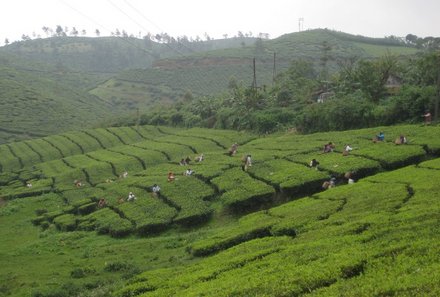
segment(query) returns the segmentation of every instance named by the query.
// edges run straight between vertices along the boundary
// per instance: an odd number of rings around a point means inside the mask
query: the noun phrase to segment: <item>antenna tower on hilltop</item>
[[[298,30],[299,32],[303,31],[303,26],[304,18],[302,17],[298,19]]]

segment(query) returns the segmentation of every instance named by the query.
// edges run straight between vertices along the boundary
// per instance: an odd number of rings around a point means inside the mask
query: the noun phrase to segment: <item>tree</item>
[[[407,43],[412,44],[410,45],[415,45],[417,41],[418,37],[417,36],[412,34],[408,34],[405,39]]]
[[[236,90],[238,87],[238,82],[235,76],[231,76],[229,79],[228,85],[228,89],[231,90]]]
[[[191,91],[189,90],[187,90],[184,95],[183,97],[183,101],[186,102],[191,102],[193,99],[193,95]]]
[[[4,41],[5,45],[8,45],[9,43],[8,37],[7,39],[6,37]]]
[[[296,109],[300,109],[307,103],[312,101],[312,96],[318,86],[317,77],[312,63],[304,60],[294,60],[291,64],[287,71],[284,72],[277,76],[276,80],[276,84],[272,92],[278,105],[285,107],[290,106]]]
[[[99,29],[97,29],[96,28],[95,33],[98,38],[100,36],[100,32]]]
[[[46,35],[47,38],[49,34],[49,28],[47,26],[43,26],[42,29],[43,31]]]
[[[76,37],[76,35],[77,37],[79,33],[78,30],[74,27],[73,26],[70,34]]]
[[[339,65],[343,67],[340,72],[336,82],[336,90],[342,95],[350,94],[358,90],[362,91],[367,98],[373,102],[377,103],[385,94],[385,85],[390,75],[394,73],[398,66],[396,57],[388,54],[377,60],[361,60],[356,63],[354,59],[345,63],[345,65],[340,63]]]
[[[56,35],[60,37],[63,36],[65,36],[65,32],[64,32],[62,27],[59,25],[57,25],[56,30]]]

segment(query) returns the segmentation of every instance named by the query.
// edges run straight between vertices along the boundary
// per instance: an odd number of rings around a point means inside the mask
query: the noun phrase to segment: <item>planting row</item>
[[[389,294],[403,296],[436,296],[440,291],[440,287],[436,281],[439,276],[439,259],[440,249],[436,242],[440,239],[436,228],[440,206],[436,193],[440,192],[440,186],[431,180],[440,178],[440,171],[412,166],[406,168],[376,175],[355,184],[338,187],[307,198],[300,199],[269,210],[256,213],[243,217],[236,226],[225,229],[211,231],[212,235],[192,245],[191,250],[195,255],[204,255],[222,251],[192,265],[178,269],[173,268],[148,271],[138,275],[132,282],[117,292],[116,296],[161,296],[168,295],[191,296],[205,295],[212,296],[277,296],[309,294],[313,296],[340,296],[341,292],[351,296],[376,296]]]

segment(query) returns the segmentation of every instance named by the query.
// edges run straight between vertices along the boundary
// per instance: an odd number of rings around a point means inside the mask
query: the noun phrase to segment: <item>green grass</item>
[[[235,157],[225,155],[229,144],[241,135],[233,132],[201,129],[188,130],[143,126],[137,128],[121,127],[86,132],[76,132],[43,138],[50,141],[32,140],[10,146],[24,159],[15,157],[7,146],[0,144],[2,171],[0,175],[0,293],[5,296],[253,296],[315,295],[320,296],[373,296],[377,295],[416,296],[437,296],[440,289],[437,282],[439,263],[438,235],[439,185],[440,174],[436,152],[438,127],[400,126],[306,135],[278,134],[257,138],[248,134]],[[186,166],[177,165],[181,157],[196,156],[191,147],[206,151],[204,161]],[[341,174],[347,170],[362,172],[362,178],[347,186]],[[332,174],[338,175],[338,186],[322,192],[320,184]],[[253,164],[246,173],[241,168],[241,155],[252,153]],[[329,141],[336,143],[336,152],[321,155],[321,144]],[[373,143],[370,139],[379,129],[385,131],[387,143]],[[392,139],[404,132],[410,142],[407,146],[395,146]],[[340,150],[346,142],[356,148],[349,156],[342,156]],[[307,165],[312,156],[320,161],[320,170],[309,169]],[[161,187],[161,197],[152,196],[151,186],[156,183]],[[181,175],[188,166],[196,172],[192,177]],[[168,171],[175,171],[176,181],[167,183]],[[106,198],[107,206],[98,209],[97,200]],[[85,185],[77,189],[72,182],[80,178]],[[138,198],[133,202],[125,201],[130,191]],[[118,178],[120,170],[129,170],[127,178]],[[34,183],[32,188],[25,187],[26,180]],[[21,168],[20,161],[26,160],[26,168]]]

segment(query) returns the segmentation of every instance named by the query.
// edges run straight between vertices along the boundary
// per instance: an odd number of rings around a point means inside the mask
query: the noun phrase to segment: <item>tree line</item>
[[[209,41],[214,39],[206,32],[201,36],[197,35],[194,38],[186,35],[174,37],[165,32],[158,33],[156,34],[148,32],[143,35],[141,31],[136,34],[130,33],[123,29],[116,28],[114,31],[110,32],[111,36],[126,38],[136,38],[171,44],[176,43],[188,43]],[[86,36],[88,33],[86,29],[78,29],[75,27],[70,28],[66,26],[57,25],[55,28],[44,26],[40,29],[43,31],[44,35],[34,32],[31,35],[27,34],[22,34],[21,39],[23,41],[46,37],[64,37],[71,36],[75,37],[80,36]],[[233,38],[252,38],[252,37],[264,39],[269,39],[269,34],[260,32],[255,37],[251,31],[248,32],[238,31],[236,35],[232,36],[225,34],[222,35],[224,39]],[[98,28],[93,31],[94,36],[99,37],[101,36],[101,32]],[[4,43],[6,45],[10,44],[9,38],[5,38]]]

